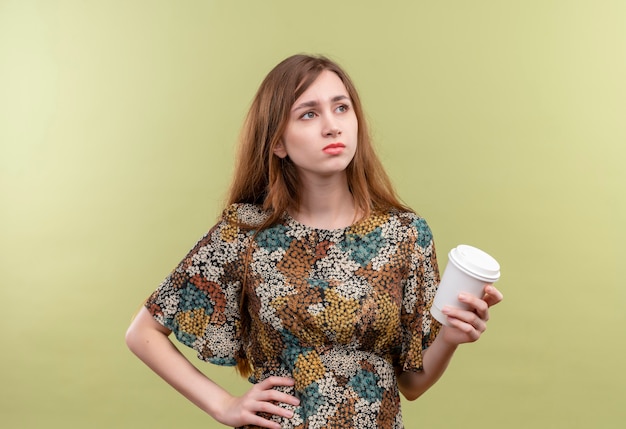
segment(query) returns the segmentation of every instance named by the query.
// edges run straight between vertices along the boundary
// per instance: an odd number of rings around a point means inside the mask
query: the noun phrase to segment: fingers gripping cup
[[[449,325],[447,318],[441,311],[445,306],[467,309],[467,305],[458,300],[458,295],[462,292],[479,297],[483,296],[485,284],[497,281],[500,276],[500,266],[494,258],[480,249],[467,245],[460,245],[449,252],[449,259],[431,308],[431,313],[435,319],[445,325]]]

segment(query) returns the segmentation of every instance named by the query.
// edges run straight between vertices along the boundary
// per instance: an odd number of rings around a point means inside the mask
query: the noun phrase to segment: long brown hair
[[[300,182],[295,166],[288,158],[281,158],[274,154],[274,150],[284,134],[293,104],[302,95],[324,70],[335,72],[346,87],[358,122],[357,146],[355,156],[346,168],[348,184],[357,208],[364,218],[374,211],[392,209],[411,210],[400,202],[388,177],[372,145],[367,124],[358,93],[349,76],[338,64],[323,56],[295,55],[285,59],[272,69],[261,84],[254,98],[243,126],[233,179],[227,204],[248,203],[261,205],[270,214],[263,225],[254,227],[257,232],[276,223],[287,209],[298,210],[300,202]],[[248,260],[244,268],[244,281],[241,306],[242,310],[241,331],[244,344],[248,344],[250,323],[245,290],[248,277]],[[250,374],[250,366],[246,357],[241,355],[236,369],[243,375]],[[247,258],[251,257],[249,250]]]
[[[386,173],[374,150],[358,93],[350,78],[338,64],[323,56],[295,55],[282,61],[268,74],[260,86],[250,108],[242,130],[237,160],[228,200],[229,205],[235,203],[249,203],[261,205],[272,214],[265,226],[274,224],[287,209],[298,209],[300,183],[295,167],[288,158],[280,158],[273,153],[284,133],[292,106],[325,69],[337,74],[344,84],[351,99],[358,123],[358,141],[355,155],[347,168],[347,181],[356,204],[365,218],[373,210],[385,210],[393,207],[408,209],[400,202]]]

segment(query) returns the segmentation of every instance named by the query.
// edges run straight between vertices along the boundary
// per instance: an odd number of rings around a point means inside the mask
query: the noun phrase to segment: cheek
[[[353,121],[353,129],[355,133],[355,135],[358,134],[359,125],[356,116],[354,116]]]
[[[302,136],[305,135],[305,130],[301,127],[296,126],[292,125],[293,126],[288,126],[284,132],[281,140],[287,145],[291,145],[293,142],[297,142],[302,139]]]
[[[300,150],[309,147],[316,139],[316,135],[314,130],[309,127],[299,127],[301,128],[291,130],[283,134],[283,138],[282,140],[287,150]]]

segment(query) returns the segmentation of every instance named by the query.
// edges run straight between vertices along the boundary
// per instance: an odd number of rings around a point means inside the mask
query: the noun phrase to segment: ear
[[[282,138],[276,145],[274,148],[273,153],[280,158],[284,158],[287,156],[287,152],[283,141]]]

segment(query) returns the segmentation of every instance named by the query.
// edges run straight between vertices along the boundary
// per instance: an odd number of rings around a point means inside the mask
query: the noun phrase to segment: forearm
[[[152,325],[156,323],[144,308],[129,329],[126,336],[126,343],[132,352],[158,375],[194,404],[213,417],[217,419],[217,415],[222,409],[221,404],[230,397],[229,393],[213,382],[197,369],[172,343],[161,326]]]
[[[403,371],[398,374],[398,384],[400,392],[410,401],[415,400],[436,383],[446,370],[451,359],[458,345],[445,342],[441,332],[430,346],[424,353],[423,360],[423,370],[419,372],[407,371]],[[448,328],[444,326],[442,331]]]

